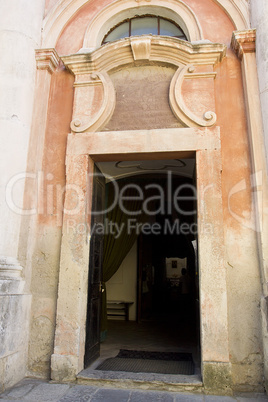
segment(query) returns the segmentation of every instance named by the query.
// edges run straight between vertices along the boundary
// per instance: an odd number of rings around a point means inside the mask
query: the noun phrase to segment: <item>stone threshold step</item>
[[[109,387],[124,389],[132,389],[163,391],[175,392],[204,393],[203,384],[199,375],[184,376],[182,375],[167,375],[148,373],[109,372],[105,371],[89,370],[85,369],[77,375],[76,383],[80,385],[88,385],[102,387]]]

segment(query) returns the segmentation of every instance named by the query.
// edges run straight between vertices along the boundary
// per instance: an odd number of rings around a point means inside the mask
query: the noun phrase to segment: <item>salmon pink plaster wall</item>
[[[31,279],[32,305],[32,312],[29,348],[29,364],[28,368],[31,375],[39,375],[50,378],[50,357],[53,351],[56,306],[58,282],[62,219],[62,214],[65,192],[65,164],[66,140],[72,115],[73,97],[73,77],[60,66],[52,76],[44,144],[44,152],[40,166],[40,178],[42,182],[42,188],[39,201],[39,213],[37,219],[37,227],[32,257],[33,269]],[[20,247],[25,248],[23,244],[23,239]],[[35,158],[33,153],[31,158]]]
[[[251,218],[250,160],[244,98],[242,85],[241,62],[230,48],[230,43],[234,27],[228,16],[224,12],[213,0],[184,0],[197,16],[202,28],[205,39],[227,45],[226,58],[215,66],[216,77],[214,82],[215,88],[215,109],[217,116],[217,124],[220,128],[221,137],[223,222],[224,242],[224,264],[227,274],[229,353],[233,368],[232,379],[237,390],[262,389],[262,356],[259,302],[261,292],[257,253],[256,238]],[[54,175],[48,181],[52,186],[63,185],[65,178],[65,158],[67,135],[70,130],[69,125],[72,119],[71,114],[73,95],[72,85],[74,77],[62,68],[54,74],[50,96],[50,105],[48,113],[43,164],[44,172]],[[42,298],[51,297],[51,310],[44,314],[52,324],[47,326],[47,346],[46,353],[35,358],[36,350],[41,344],[36,335],[41,328],[33,316],[31,340],[35,344],[31,359],[31,369],[42,375],[48,372],[49,363],[48,359],[53,342],[56,294],[58,275],[60,223],[54,210],[39,216],[39,225],[37,230],[44,248],[37,242],[36,255],[39,260],[34,276],[33,291],[40,300],[38,295],[39,289],[35,281],[46,275],[48,259],[53,260],[53,292],[44,286]],[[87,4],[76,13],[63,30],[56,45],[59,55],[75,54],[82,47],[84,35],[89,23],[111,0],[97,0]],[[236,193],[230,198],[231,191],[241,180],[245,180],[246,188]],[[189,92],[193,87],[188,82],[183,91],[196,100],[197,108],[199,99]],[[58,238],[53,247],[48,239],[52,236]],[[95,97],[94,111],[102,99]],[[41,314],[42,308],[36,307],[35,315]],[[57,204],[57,197],[54,193],[54,209]],[[47,1],[47,9],[53,2]],[[43,260],[40,264],[40,255],[44,255]],[[43,193],[46,201],[47,193]]]

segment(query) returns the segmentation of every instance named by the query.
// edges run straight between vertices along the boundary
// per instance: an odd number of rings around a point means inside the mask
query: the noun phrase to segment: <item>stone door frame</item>
[[[188,128],[88,133],[69,134],[68,140],[66,166],[67,170],[67,181],[61,250],[57,311],[57,319],[54,348],[51,364],[52,372],[52,379],[60,381],[74,380],[79,372],[84,369],[88,266],[89,262],[90,217],[94,162],[99,161],[124,160],[169,159],[196,156],[198,207],[200,295],[200,319],[202,376],[205,383],[224,374],[225,382],[221,386],[229,389],[231,374],[230,370],[227,311],[226,272],[224,264],[224,247],[221,178],[220,130],[218,126],[213,128]],[[88,230],[75,230],[84,226]]]

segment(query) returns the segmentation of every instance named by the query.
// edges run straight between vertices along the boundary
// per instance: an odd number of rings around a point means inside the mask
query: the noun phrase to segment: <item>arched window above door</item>
[[[147,35],[160,35],[167,36],[176,37],[183,40],[187,40],[186,36],[182,29],[175,23],[172,21],[158,16],[150,15],[142,15],[127,19],[121,22],[112,28],[105,36],[102,42],[104,44],[115,41],[119,39],[132,36]]]

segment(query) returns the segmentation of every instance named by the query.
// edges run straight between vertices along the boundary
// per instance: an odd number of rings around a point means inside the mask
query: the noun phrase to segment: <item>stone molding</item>
[[[78,110],[80,110],[80,113],[83,112],[83,107],[82,103],[79,108],[79,99],[83,100],[84,96],[83,90],[85,87],[97,85],[101,84],[103,88],[103,99],[102,104],[99,110],[94,118],[88,119],[87,115],[87,111],[85,111],[84,116],[80,117],[75,116],[71,123],[71,128],[73,132],[96,131],[100,127],[104,125],[108,122],[112,115],[114,111],[116,100],[115,90],[114,89],[113,84],[107,73],[96,73],[88,75],[88,80],[86,80],[83,74],[83,81],[78,80],[80,75],[76,76],[76,80],[74,84],[75,90],[75,103],[78,104]]]
[[[171,0],[167,1],[159,0],[151,0],[149,4],[144,0],[140,0],[138,9],[136,0],[125,0],[123,3],[121,0],[117,0],[103,8],[89,24],[86,32],[84,38],[83,48],[93,50],[100,47],[104,36],[111,28],[127,18],[134,17],[138,13],[139,15],[150,14],[156,15],[168,18],[180,25],[188,38],[189,41],[196,41],[204,39],[201,26],[195,14],[190,7],[180,0]]]
[[[23,281],[21,276],[23,268],[20,265],[16,258],[3,256],[0,256],[0,295],[17,294],[22,294],[24,288],[25,282]]]
[[[89,136],[87,133],[70,134],[68,138],[66,163],[67,183],[76,183],[84,190],[80,200],[82,208],[72,217],[77,223],[86,222],[90,225],[90,216],[88,216],[88,202],[91,198],[92,192],[94,164],[93,159],[105,161],[114,160],[129,160],[129,155],[134,160],[141,158],[151,160],[155,157],[170,158],[178,158],[184,155],[196,153],[197,161],[197,190],[200,195],[198,207],[200,230],[200,269],[202,273],[202,278],[200,282],[200,297],[202,332],[201,344],[202,348],[202,362],[224,363],[224,367],[231,367],[229,363],[229,348],[226,279],[226,269],[224,263],[224,242],[221,188],[221,158],[220,127],[211,128],[190,128],[105,132],[96,132]],[[87,296],[86,287],[89,265],[89,234],[86,230],[82,235],[76,231],[68,231],[68,216],[65,212],[63,220],[63,226],[57,307],[57,314],[54,347],[54,353],[51,360],[51,375],[53,380],[62,381],[71,381],[75,379],[78,372],[84,368],[85,333]],[[66,192],[65,206],[71,201],[73,196],[72,189],[68,188]],[[214,224],[213,233],[204,229],[207,224]],[[212,182],[216,184],[207,191],[203,192],[204,186],[209,186]],[[214,388],[213,377],[208,387]],[[70,244],[80,244],[79,248],[70,246]],[[216,379],[220,379],[221,370],[218,370],[218,375]],[[67,268],[72,264],[72,270]]]
[[[197,116],[187,108],[181,95],[181,89],[184,79],[203,78],[215,78],[216,74],[212,72],[202,72],[194,73],[195,66],[213,66],[224,58],[226,53],[226,46],[222,44],[206,43],[193,44],[176,38],[161,36],[144,36],[134,38],[126,38],[108,44],[94,51],[86,53],[77,53],[73,55],[60,57],[65,66],[75,77],[75,88],[73,118],[71,125],[72,132],[92,132],[100,130],[112,116],[116,101],[115,90],[108,74],[109,71],[127,65],[135,65],[135,63],[158,62],[175,65],[178,69],[171,82],[169,99],[172,111],[179,120],[187,127],[210,127],[216,123],[216,114],[212,111],[206,111],[202,117]],[[87,97],[89,99],[92,92],[92,86],[101,84],[103,88],[103,98],[102,105],[97,113],[93,118],[89,118],[88,108],[84,101]]]
[[[237,30],[248,29],[250,28],[250,23],[249,6],[247,1],[245,0],[212,0],[221,7],[229,17]]]
[[[88,0],[59,0],[46,16],[43,23],[43,33],[42,48],[51,48],[55,47],[58,39],[62,31],[63,27],[65,27],[78,10],[88,3]],[[225,11],[232,21],[237,30],[249,29],[250,27],[248,6],[244,0],[212,0],[217,4]],[[139,2],[133,1],[139,8],[144,3],[148,8],[154,4],[153,0],[149,1],[143,0]],[[171,1],[165,1],[161,0],[161,6],[165,7],[169,5]],[[179,4],[189,8],[190,12],[193,12],[182,0]],[[194,28],[186,26],[189,30]],[[126,9],[125,1],[123,3]],[[176,2],[178,6],[178,1],[176,1]],[[180,13],[181,15],[181,8]]]
[[[91,155],[96,161],[101,155],[105,161],[111,153],[111,146],[109,142],[109,138],[113,137],[114,142],[121,145],[117,151],[123,155],[128,154],[129,148],[137,155],[142,147],[143,156],[158,152],[160,147],[161,141],[164,137],[166,146],[164,158],[169,159],[169,153],[174,153],[174,146],[170,145],[175,138],[178,145],[177,151],[192,156],[193,152],[204,149],[211,151],[221,149],[220,131],[219,127],[207,128],[197,128],[172,128],[166,129],[144,130],[110,131],[92,133],[90,137],[86,133],[70,134],[68,135],[66,155],[68,161],[70,157],[76,157],[80,155]],[[148,142],[147,137],[151,135],[154,137],[154,142]],[[124,142],[120,141],[124,137]]]
[[[209,42],[194,44],[175,38],[160,36],[147,36],[145,35],[139,38],[139,46],[146,43],[146,59],[152,62],[157,61],[165,62],[177,66],[190,64],[205,65],[214,65],[222,60],[226,54],[226,46],[223,44],[213,43]],[[135,62],[131,42],[132,38],[124,38],[106,45],[92,52],[78,53],[72,55],[60,57],[64,64],[74,75],[106,71],[107,72],[120,66],[126,65]],[[148,53],[150,48],[150,55]]]
[[[46,70],[51,74],[56,70],[59,65],[60,61],[60,59],[56,50],[52,48],[50,49],[36,49],[35,51],[36,55],[36,59],[37,69],[40,70]]]
[[[19,263],[15,258],[11,257],[0,256],[0,279],[13,279],[20,280],[21,276],[22,268]]]
[[[234,31],[232,37],[231,45],[233,49],[239,58],[242,59],[244,54],[247,53],[255,53],[256,49],[256,29],[252,29],[250,30],[238,31]]]

